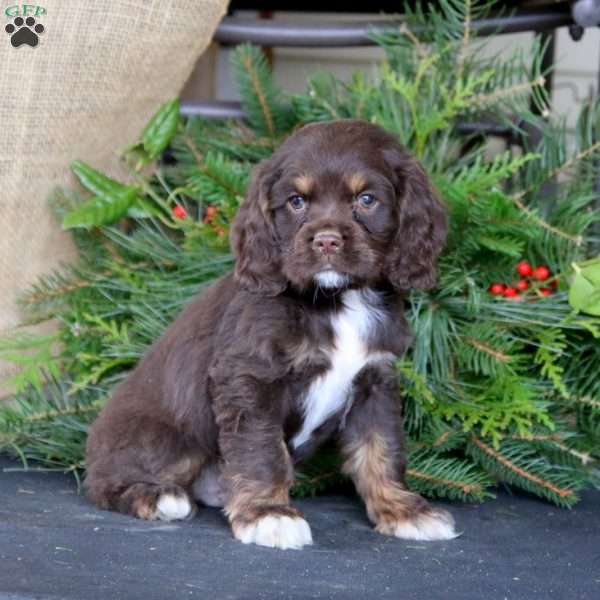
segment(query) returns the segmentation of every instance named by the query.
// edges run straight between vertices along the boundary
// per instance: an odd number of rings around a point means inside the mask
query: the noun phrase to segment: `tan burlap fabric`
[[[62,261],[71,260],[75,254],[69,238],[53,220],[47,208],[47,196],[56,185],[74,185],[68,166],[71,160],[81,159],[100,169],[118,174],[116,152],[135,139],[147,120],[161,104],[179,93],[199,56],[205,49],[226,9],[226,0],[41,0],[39,4],[46,12],[33,18],[45,28],[36,47],[24,44],[14,48],[4,26],[14,23],[14,16],[7,16],[2,6],[0,39],[0,337],[17,326],[21,318],[15,299],[40,275],[48,272]],[[0,363],[0,387],[9,365]]]

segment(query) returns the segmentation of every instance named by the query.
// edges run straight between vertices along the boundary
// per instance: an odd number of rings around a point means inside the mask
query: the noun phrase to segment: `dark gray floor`
[[[409,542],[381,536],[371,530],[360,504],[352,498],[330,497],[298,501],[312,527],[315,545],[302,551],[280,551],[236,543],[218,510],[202,510],[192,522],[172,524],[145,522],[95,509],[76,493],[73,479],[57,474],[0,472],[0,596],[2,600],[44,599],[119,600],[208,599],[325,599],[464,600],[521,599],[600,600],[600,492],[588,492],[573,511],[560,510],[537,500],[500,494],[498,499],[479,506],[455,504],[449,506],[465,535],[451,542]],[[16,465],[0,458],[0,468]]]

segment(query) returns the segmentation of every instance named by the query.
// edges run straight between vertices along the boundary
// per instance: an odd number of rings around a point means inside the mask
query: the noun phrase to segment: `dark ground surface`
[[[312,527],[315,545],[300,551],[284,551],[243,545],[233,539],[222,515],[215,509],[202,509],[193,521],[173,524],[140,521],[118,514],[99,511],[77,494],[73,478],[57,474],[1,471],[19,465],[0,459],[0,600],[51,599],[153,600],[195,598],[211,600],[310,599],[478,600],[521,599],[600,600],[600,492],[587,492],[574,510],[566,511],[530,498],[509,496],[504,493],[482,505],[447,504],[464,536],[449,542],[409,542],[381,536],[372,530],[357,499],[338,496],[298,501]]]

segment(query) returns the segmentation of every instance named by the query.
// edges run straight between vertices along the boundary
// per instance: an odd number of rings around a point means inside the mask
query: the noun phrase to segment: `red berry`
[[[526,261],[522,261],[517,264],[516,268],[517,272],[523,277],[526,277],[531,275],[533,271],[532,266]]]
[[[552,289],[556,289],[558,286],[558,281],[556,277],[549,282],[549,284]]]
[[[514,297],[518,295],[518,292],[516,288],[508,286],[504,291],[503,294],[504,297],[510,297],[510,298]]]
[[[520,280],[516,283],[516,288],[521,291],[526,291],[529,287],[529,283],[527,280],[524,279]]]
[[[205,216],[203,220],[203,222],[207,224],[211,224],[214,220],[218,212],[218,208],[213,205],[208,205],[205,210]]]
[[[550,277],[550,271],[548,267],[544,266],[539,266],[537,267],[536,267],[533,273],[533,277],[538,280],[540,281],[544,281]]]
[[[180,219],[185,219],[187,216],[187,212],[185,208],[181,205],[177,205],[172,209],[172,213],[175,218]]]
[[[504,291],[506,286],[502,283],[493,283],[489,288],[489,292],[494,295],[501,295]]]
[[[550,296],[552,292],[551,288],[543,287],[538,291],[544,296]]]
[[[206,208],[205,213],[207,217],[215,217],[218,211],[217,207],[213,205],[208,205]]]

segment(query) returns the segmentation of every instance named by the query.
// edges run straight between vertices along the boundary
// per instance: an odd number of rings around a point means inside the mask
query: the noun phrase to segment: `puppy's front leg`
[[[219,431],[219,445],[223,463],[223,476],[227,491],[227,501],[224,509],[236,538],[243,542],[284,549],[301,547],[312,543],[310,527],[297,509],[290,504],[289,489],[293,481],[293,467],[284,439],[280,412],[281,408],[280,392],[274,385],[262,383],[250,375],[236,375],[217,383],[214,403],[216,420]]]
[[[450,539],[456,537],[453,518],[448,512],[430,506],[423,498],[407,489],[404,480],[406,464],[403,435],[401,404],[396,373],[391,365],[375,365],[366,367],[355,382],[354,402],[341,435],[342,450],[345,460],[342,470],[353,479],[357,490],[365,503],[368,516],[380,533],[391,535],[406,539],[427,540]]]

